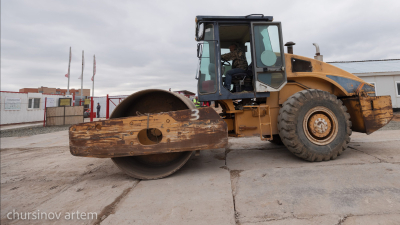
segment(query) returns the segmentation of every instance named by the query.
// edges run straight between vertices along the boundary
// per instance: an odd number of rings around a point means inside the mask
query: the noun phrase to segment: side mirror
[[[197,41],[199,41],[203,39],[204,35],[204,23],[201,23],[197,25],[197,30],[196,37]]]
[[[198,43],[197,46],[197,57],[200,58],[201,58],[203,49],[203,43]]]

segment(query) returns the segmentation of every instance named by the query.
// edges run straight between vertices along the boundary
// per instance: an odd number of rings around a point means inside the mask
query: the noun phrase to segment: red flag
[[[65,77],[69,78],[68,77],[68,72],[66,75],[65,73]]]
[[[93,80],[94,76],[92,76],[91,79],[92,82]]]

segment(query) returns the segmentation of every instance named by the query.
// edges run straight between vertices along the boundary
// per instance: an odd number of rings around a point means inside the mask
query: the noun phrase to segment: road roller
[[[130,176],[139,179],[157,179],[167,177],[180,169],[192,156],[204,150],[224,148],[228,145],[228,138],[258,136],[263,140],[284,146],[295,155],[306,161],[326,161],[335,159],[346,149],[353,131],[370,134],[389,123],[393,116],[393,110],[390,96],[376,96],[374,86],[354,75],[323,61],[319,51],[311,58],[293,54],[293,42],[283,43],[281,22],[274,21],[273,17],[260,14],[253,14],[245,16],[195,16],[195,39],[198,43],[197,48],[198,65],[195,77],[197,81],[197,95],[201,102],[214,102],[213,106],[222,108],[222,113],[217,113],[213,107],[196,108],[192,101],[184,96],[170,91],[154,89],[142,90],[131,95],[121,102],[112,113],[109,120],[99,121],[72,125],[69,129],[69,144],[71,155],[85,157],[111,158],[115,165]],[[244,53],[248,68],[234,71],[237,62],[226,60],[226,55],[233,49]],[[283,52],[287,45],[287,53]]]

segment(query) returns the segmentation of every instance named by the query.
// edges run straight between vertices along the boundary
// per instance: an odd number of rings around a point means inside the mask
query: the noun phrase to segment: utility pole
[[[80,79],[81,79],[81,88],[80,99],[83,100],[83,79],[84,63],[84,51],[82,51],[82,71]]]
[[[70,70],[71,56],[71,48],[70,46],[69,58],[68,73],[68,78],[67,93],[65,94],[69,95],[70,94],[69,90],[70,78]]]
[[[94,77],[96,73],[96,65],[95,54],[94,56],[93,69],[93,73],[92,82],[93,80],[92,87],[92,95],[94,98]]]
[[[96,72],[96,63],[95,56],[94,54],[93,69],[93,75],[91,79],[92,81],[92,90],[91,105],[91,113],[95,112],[94,109],[94,101],[93,103],[94,99],[94,79]],[[91,116],[91,118],[91,123],[93,120]]]

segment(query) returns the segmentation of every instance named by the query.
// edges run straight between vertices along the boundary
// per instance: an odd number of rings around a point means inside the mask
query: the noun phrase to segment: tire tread
[[[278,128],[279,134],[283,143],[288,149],[292,153],[299,157],[309,161],[326,161],[336,159],[346,148],[351,139],[350,136],[352,134],[350,116],[347,112],[347,108],[343,105],[343,102],[334,95],[324,91],[315,89],[308,89],[296,93],[286,100],[279,111],[278,120]],[[305,102],[314,99],[323,99],[334,103],[338,108],[344,114],[346,123],[346,137],[338,148],[332,150],[329,155],[322,155],[310,152],[303,144],[298,137],[296,129],[297,120],[296,113]]]

